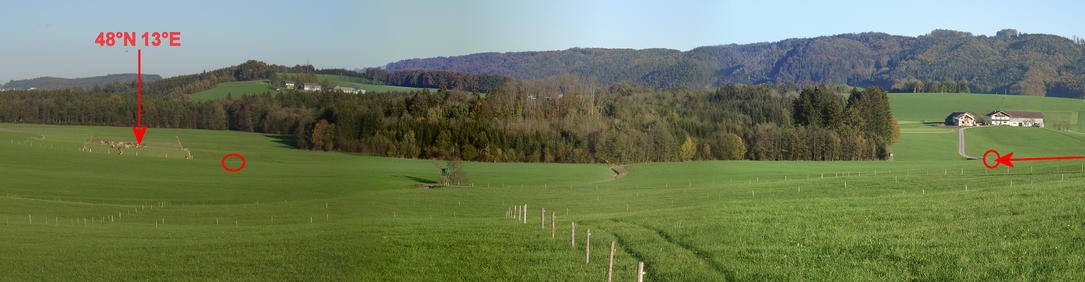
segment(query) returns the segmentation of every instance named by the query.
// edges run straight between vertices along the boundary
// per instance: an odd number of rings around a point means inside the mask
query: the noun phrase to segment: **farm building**
[[[333,89],[335,91],[339,91],[344,93],[355,94],[365,94],[365,89],[358,88],[352,87],[338,86],[334,86]]]
[[[285,88],[290,89],[296,89],[296,85],[294,81],[286,81],[285,84]]]
[[[303,90],[306,91],[320,91],[322,88],[320,84],[314,83],[304,83],[303,86]]]
[[[946,117],[945,124],[950,126],[954,126],[969,127],[977,125],[976,121],[976,117],[974,114],[967,112],[955,112]]]
[[[1044,116],[1041,112],[1019,111],[997,110],[986,115],[991,124],[992,125],[1024,126],[1029,127],[1044,127]]]

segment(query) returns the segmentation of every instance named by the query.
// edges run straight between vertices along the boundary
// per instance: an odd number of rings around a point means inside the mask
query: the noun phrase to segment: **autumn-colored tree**
[[[327,120],[321,119],[314,127],[310,137],[310,141],[314,149],[330,151],[333,147],[334,124],[329,124]]]
[[[738,160],[743,159],[747,151],[746,146],[741,137],[737,135],[732,133],[728,133],[722,137],[721,143],[722,145],[720,149],[721,153],[722,159],[727,160]]]
[[[679,156],[682,161],[690,161],[695,155],[697,150],[696,145],[693,141],[691,137],[687,135],[684,142],[679,149]]]

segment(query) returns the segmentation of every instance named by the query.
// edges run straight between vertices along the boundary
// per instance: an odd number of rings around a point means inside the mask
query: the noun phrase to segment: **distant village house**
[[[945,124],[949,126],[968,127],[977,126],[976,117],[974,114],[967,112],[955,112],[946,117]]]
[[[290,89],[296,89],[296,85],[294,81],[286,81],[285,84],[285,88]]]
[[[1044,127],[1044,116],[1041,112],[1019,111],[997,110],[986,115],[991,125],[1025,126],[1026,127]]]
[[[304,83],[303,86],[303,90],[306,91],[320,91],[322,88],[320,84],[314,83]]]
[[[339,91],[344,93],[355,94],[365,94],[366,90],[364,89],[352,87],[336,86],[334,86],[333,89],[335,91]]]

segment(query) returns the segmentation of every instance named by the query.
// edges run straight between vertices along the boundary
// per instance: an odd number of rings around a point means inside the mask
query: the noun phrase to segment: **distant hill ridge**
[[[136,81],[138,75],[134,73],[127,73],[125,74],[114,74],[82,78],[71,78],[43,77],[21,80],[13,80],[5,84],[1,88],[20,89],[24,90],[33,88],[38,89],[53,89],[76,88],[91,88],[97,86],[101,86],[112,83],[123,83]],[[162,79],[161,76],[154,74],[143,74],[142,79],[145,83]]]
[[[934,30],[929,34],[913,37],[874,33],[844,34],[811,38],[789,39],[777,42],[707,46],[685,51],[666,49],[631,49],[575,48],[559,51],[482,53],[460,56],[402,60],[385,65],[388,70],[430,69],[463,71],[472,73],[505,75],[520,79],[542,78],[566,73],[601,84],[624,82],[637,86],[656,88],[706,89],[730,83],[788,83],[809,84],[824,83],[903,88],[918,81],[965,82],[974,92],[1085,98],[1085,40],[1042,34],[1025,34],[1006,28],[993,37],[949,30]]]

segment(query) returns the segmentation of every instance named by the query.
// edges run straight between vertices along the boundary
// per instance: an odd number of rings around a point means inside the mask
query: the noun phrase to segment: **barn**
[[[949,126],[971,127],[977,125],[976,121],[976,117],[974,114],[967,112],[954,112],[949,115],[945,120],[945,124]]]
[[[1041,112],[1021,111],[997,110],[986,115],[991,124],[992,125],[1022,126],[1027,127],[1044,127],[1044,116]]]

